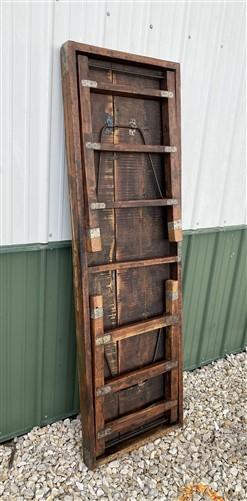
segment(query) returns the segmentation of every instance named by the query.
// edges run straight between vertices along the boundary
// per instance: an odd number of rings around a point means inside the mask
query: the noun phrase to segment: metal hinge
[[[99,346],[107,344],[112,342],[112,336],[109,334],[96,338],[95,344],[97,345],[95,346]]]
[[[105,209],[106,208],[106,204],[103,202],[94,202],[96,203],[91,203],[90,208],[93,210],[101,209]]]
[[[112,433],[112,429],[109,427],[110,428],[106,428],[102,430],[97,433],[97,439],[99,439],[104,438]]]
[[[111,386],[107,385],[105,385],[96,389],[96,396],[98,397],[103,396],[109,394],[112,390],[111,391]]]
[[[176,146],[165,146],[165,152],[168,153],[173,153],[177,152],[177,150]]]
[[[169,91],[166,91],[162,90],[161,93],[161,97],[169,98],[173,98],[174,96],[173,92]]]
[[[91,88],[89,87],[96,88],[97,86],[97,82],[95,81],[89,80],[83,79],[85,80],[81,80],[81,85],[84,87],[86,87]]]

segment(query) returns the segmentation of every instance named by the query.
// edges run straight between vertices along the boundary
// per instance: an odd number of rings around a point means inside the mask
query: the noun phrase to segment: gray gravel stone
[[[115,460],[93,472],[89,471],[81,460],[81,427],[79,417],[73,420],[67,419],[42,428],[35,427],[30,433],[15,440],[16,451],[12,468],[7,467],[11,451],[4,444],[0,446],[0,501],[25,501],[32,499],[51,501],[91,501],[99,499],[113,501],[143,501],[156,499],[158,501],[177,501],[185,486],[201,483],[205,484],[223,497],[225,501],[247,501],[247,480],[246,475],[247,461],[246,438],[247,412],[247,393],[246,389],[247,371],[247,353],[242,353],[216,362],[195,371],[184,373],[185,417],[183,429],[178,429],[126,455],[120,460]],[[194,501],[202,501],[206,497],[196,492],[192,494]]]

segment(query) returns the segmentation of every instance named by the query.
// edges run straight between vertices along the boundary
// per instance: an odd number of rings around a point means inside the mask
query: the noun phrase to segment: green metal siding
[[[247,343],[247,229],[233,229],[235,230],[204,233],[200,232],[185,236],[183,247],[183,297],[184,319],[184,362],[185,368],[191,369],[223,356],[228,353],[233,353],[239,351],[245,347]]]
[[[73,305],[71,253],[70,242],[45,246],[39,245],[2,248],[0,254],[0,441],[24,432],[36,425],[41,425],[78,412],[78,397],[76,371],[75,331]],[[225,231],[196,232],[184,235],[183,250],[184,337],[184,356],[185,368],[190,369],[233,352],[241,351],[247,343],[247,296],[246,292],[247,276],[246,256],[247,252],[247,229],[236,228]]]
[[[0,441],[29,429],[36,425],[44,424],[77,412],[78,408],[76,369],[75,331],[72,294],[71,249],[69,245],[67,248],[59,248],[54,250],[22,251],[0,255],[0,390]]]

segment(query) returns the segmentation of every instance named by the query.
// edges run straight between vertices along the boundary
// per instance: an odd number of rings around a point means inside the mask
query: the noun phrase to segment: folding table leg
[[[176,148],[176,152],[171,152],[170,155],[165,155],[165,169],[166,191],[166,196],[169,198],[175,198],[180,201],[180,171],[178,149],[179,151],[179,140],[177,123],[176,92],[175,71],[166,71],[166,77],[162,85],[169,91],[173,93],[174,98],[166,100],[162,104],[162,109],[163,123],[168,125],[168,127],[163,127],[163,140],[164,144],[173,144]],[[181,208],[180,204],[168,207],[168,237],[171,242],[178,242],[182,240],[181,213]]]
[[[96,193],[96,181],[95,172],[94,151],[86,148],[87,141],[92,141],[92,122],[91,111],[90,88],[82,84],[88,77],[88,57],[82,56],[79,60],[79,78],[80,82],[79,89],[80,94],[81,116],[82,125],[81,129],[82,143],[84,162],[85,196],[86,200],[85,213],[87,221],[87,248],[88,252],[97,252],[102,250],[102,245],[97,211],[91,211],[91,204],[97,202]]]
[[[98,337],[104,335],[103,310],[103,299],[102,295],[96,295],[94,296],[90,296],[90,310],[91,324],[92,336],[93,358],[94,384],[95,415],[96,448],[96,455],[99,456],[103,454],[105,450],[105,437],[97,438],[97,435],[100,430],[104,429],[105,422],[104,415],[104,396],[96,397],[97,388],[104,386],[104,345],[97,345],[96,341]]]
[[[178,354],[179,328],[178,324],[171,326],[166,329],[166,341],[165,347],[166,359],[171,361],[177,358]],[[174,315],[178,313],[178,289],[179,282],[174,280],[166,280],[166,312]],[[167,380],[168,385],[167,392],[167,398],[171,400],[178,400],[178,367],[173,368],[169,374],[167,374]],[[170,422],[173,423],[177,421],[178,417],[178,407],[173,407],[170,412]]]

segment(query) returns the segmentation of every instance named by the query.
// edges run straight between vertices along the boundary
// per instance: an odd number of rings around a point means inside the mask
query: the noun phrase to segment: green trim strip
[[[70,248],[71,246],[71,240],[67,240],[63,241],[59,241],[44,243],[21,244],[16,245],[0,246],[0,254],[4,254],[20,252],[40,251],[45,250],[53,250],[63,248]]]
[[[201,228],[194,230],[192,229],[184,230],[183,233],[184,236],[190,235],[207,234],[214,233],[234,231],[243,230],[247,229],[247,225],[238,225],[234,226],[215,227],[209,228]]]

